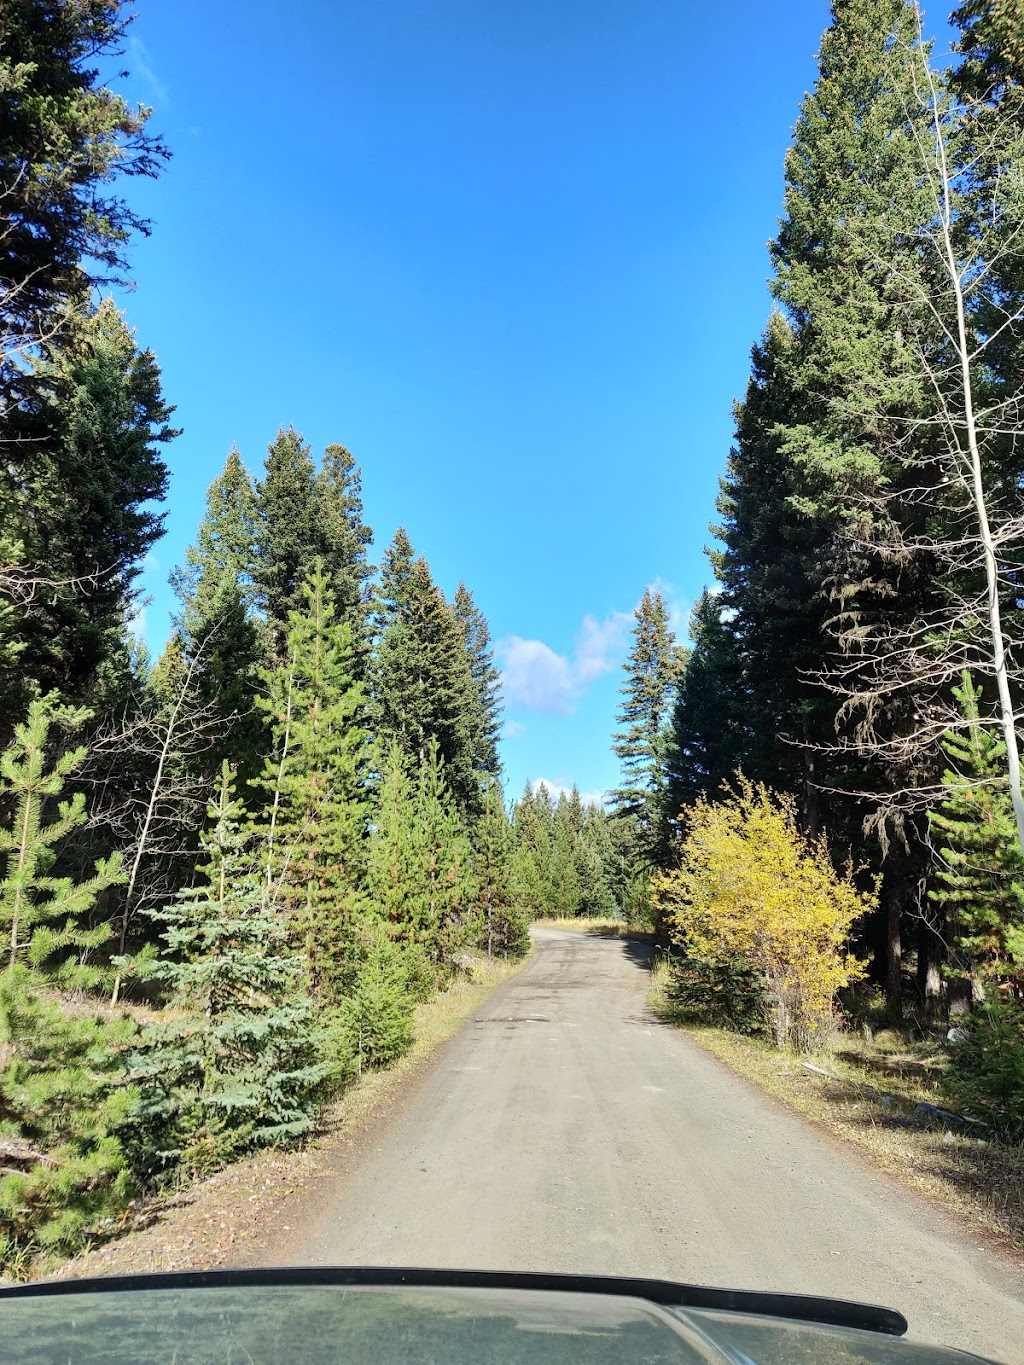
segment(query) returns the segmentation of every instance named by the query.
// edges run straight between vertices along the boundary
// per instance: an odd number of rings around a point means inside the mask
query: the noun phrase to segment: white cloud
[[[502,734],[503,738],[511,740],[518,738],[527,733],[528,727],[525,725],[513,719],[508,719],[503,726]]]
[[[502,686],[505,700],[543,713],[568,715],[572,713],[572,699],[575,690],[569,662],[541,641],[524,639],[513,634],[498,643],[497,650],[502,663]]]
[[[625,653],[625,645],[628,629],[633,620],[633,612],[615,612],[600,621],[592,615],[587,614],[577,635],[573,671],[579,685],[584,686],[603,674],[617,667]]]
[[[530,782],[535,791],[542,785],[546,787],[552,798],[556,803],[562,793],[569,798],[572,792],[572,785],[563,783],[555,782],[543,777],[538,777]],[[603,790],[594,792],[580,792],[580,798],[583,804],[598,807],[603,806],[606,794]]]
[[[133,35],[128,39],[128,47],[132,72],[136,75],[149,87],[150,97],[155,101],[165,105],[169,103],[169,92],[154,70],[149,53],[144,43]]]
[[[633,613],[615,612],[600,620],[591,614],[585,616],[576,638],[571,656],[558,653],[543,641],[526,639],[514,634],[498,642],[496,649],[502,668],[502,685],[505,701],[548,714],[570,715],[574,712],[576,698],[597,678],[617,667],[625,654],[627,630]]]

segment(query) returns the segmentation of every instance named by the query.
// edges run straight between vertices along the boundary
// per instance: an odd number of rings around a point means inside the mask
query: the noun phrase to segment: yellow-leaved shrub
[[[808,839],[799,832],[794,800],[738,775],[736,787],[717,803],[702,798],[690,812],[679,865],[654,877],[653,892],[656,908],[689,960],[708,962],[742,958],[764,973],[776,1043],[807,1049],[833,1020],[837,991],[864,974],[864,966],[846,950],[852,925],[875,907],[876,894],[864,892],[835,870],[823,840]]]

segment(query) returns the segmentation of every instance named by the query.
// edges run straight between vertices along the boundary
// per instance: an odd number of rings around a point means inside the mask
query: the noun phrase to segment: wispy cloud
[[[132,72],[149,88],[149,97],[155,102],[166,106],[170,102],[169,91],[154,69],[148,50],[143,42],[134,35],[128,38],[128,50]]]
[[[502,731],[503,738],[511,740],[518,738],[527,733],[528,729],[526,725],[519,722],[513,719],[509,719],[505,721]]]
[[[601,620],[588,613],[577,633],[571,654],[559,654],[543,641],[512,635],[498,642],[497,651],[502,667],[502,686],[506,702],[548,714],[569,715],[573,713],[576,699],[597,678],[618,666],[623,656],[632,613],[615,611]]]

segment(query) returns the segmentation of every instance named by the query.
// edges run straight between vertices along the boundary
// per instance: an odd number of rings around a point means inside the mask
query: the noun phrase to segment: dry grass
[[[650,931],[639,925],[629,923],[623,920],[604,917],[547,917],[539,919],[534,922],[538,927],[572,931],[596,937],[619,939],[640,939],[646,941],[653,941],[653,936]]]
[[[804,1057],[775,1049],[767,1040],[751,1038],[721,1029],[686,1025],[686,1033],[737,1073],[806,1118],[855,1145],[891,1176],[937,1201],[1008,1248],[1024,1252],[1024,1149],[932,1126],[914,1115],[914,1106],[922,1101],[944,1107],[940,1082],[946,1060],[940,1044],[911,1043],[894,1031],[879,1032],[873,1039],[838,1032],[823,1051]],[[662,1017],[677,1022],[663,991],[664,975],[656,971],[650,1004]],[[830,1073],[833,1080],[806,1069],[805,1061]]]
[[[388,1070],[365,1073],[325,1114],[320,1133],[300,1150],[268,1150],[236,1163],[180,1192],[140,1201],[114,1236],[58,1266],[40,1259],[23,1270],[27,1277],[72,1278],[154,1271],[173,1271],[273,1263],[280,1257],[280,1232],[303,1216],[303,1202],[316,1202],[324,1185],[358,1155],[373,1122],[381,1118],[398,1099],[403,1086],[487,999],[497,986],[521,971],[528,958],[517,962],[480,958],[474,962],[469,978],[460,977],[447,991],[416,1007],[414,1041],[408,1052]]]

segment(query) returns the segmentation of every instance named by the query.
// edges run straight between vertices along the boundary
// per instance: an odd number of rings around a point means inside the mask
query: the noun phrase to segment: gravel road
[[[966,1348],[1017,1365],[1024,1360],[1024,1279],[1011,1263],[955,1227],[951,1220],[752,1088],[682,1035],[659,1022],[646,1007],[647,965],[642,946],[538,929],[535,956],[524,972],[501,987],[439,1056],[388,1131],[327,1201],[320,1221],[281,1255],[292,1264],[409,1265],[644,1275],[722,1285],[834,1295],[888,1304],[905,1312],[912,1338]]]

